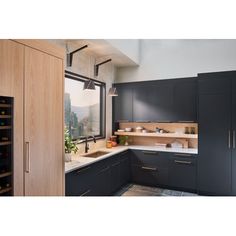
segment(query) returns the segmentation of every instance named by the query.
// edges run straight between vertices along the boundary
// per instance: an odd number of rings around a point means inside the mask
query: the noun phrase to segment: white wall
[[[119,50],[128,57],[134,62],[138,65],[139,64],[140,48],[140,40],[138,39],[106,39],[107,43],[108,42],[114,47]]]
[[[199,73],[204,72],[209,72],[229,70],[236,70],[236,40],[175,40],[173,39],[167,40],[145,39],[140,41],[140,67],[118,68],[116,78],[116,82],[140,81],[147,80],[152,80],[195,76]]]

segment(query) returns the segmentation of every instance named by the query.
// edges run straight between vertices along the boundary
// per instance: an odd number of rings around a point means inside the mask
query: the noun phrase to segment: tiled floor
[[[197,194],[193,194],[193,193],[177,191],[166,189],[159,188],[155,187],[141,186],[142,185],[129,184],[116,193],[115,196],[198,196]]]

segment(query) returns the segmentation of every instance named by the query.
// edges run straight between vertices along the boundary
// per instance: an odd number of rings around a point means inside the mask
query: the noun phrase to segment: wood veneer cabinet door
[[[63,195],[64,191],[64,174],[63,145],[64,141],[63,132],[63,61],[60,59],[34,49],[25,46],[25,106],[24,113],[25,141],[25,196],[54,196]]]
[[[13,165],[14,171],[14,177],[13,194],[19,196],[23,195],[23,175],[24,177],[23,170],[23,87],[24,65],[24,46],[10,40],[0,40],[0,96],[10,96],[14,98],[14,146],[14,161]]]

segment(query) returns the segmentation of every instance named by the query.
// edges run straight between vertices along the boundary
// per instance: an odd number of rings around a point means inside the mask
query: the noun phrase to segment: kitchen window
[[[87,136],[95,136],[97,139],[105,137],[105,83],[94,80],[95,86],[95,90],[84,90],[84,82],[90,79],[87,77],[67,71],[65,71],[65,101],[64,99],[65,107],[65,126],[69,131],[72,140],[78,141],[82,141]]]

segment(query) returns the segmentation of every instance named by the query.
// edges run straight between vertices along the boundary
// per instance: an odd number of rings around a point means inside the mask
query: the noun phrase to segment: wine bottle
[[[5,122],[1,121],[0,124],[0,126],[4,126],[5,124]]]
[[[5,111],[1,111],[1,113],[0,111],[1,115],[5,115]]]

